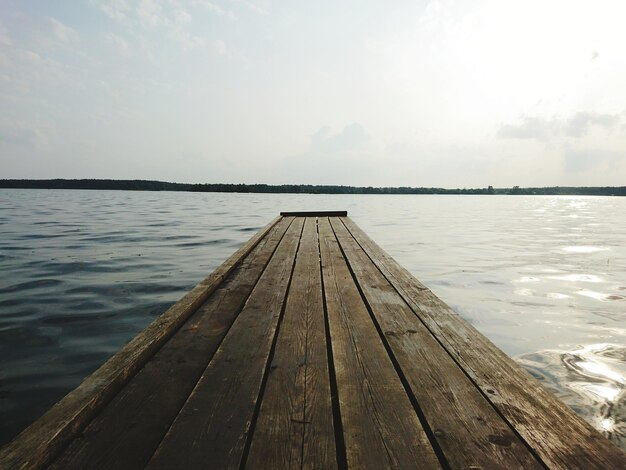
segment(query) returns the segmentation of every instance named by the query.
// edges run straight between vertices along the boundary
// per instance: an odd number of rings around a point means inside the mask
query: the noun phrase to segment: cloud
[[[610,129],[614,127],[619,123],[621,116],[617,114],[613,115],[583,112],[579,112],[570,118],[565,122],[565,134],[572,137],[582,137],[587,134],[591,126],[597,126],[606,129]]]
[[[40,130],[22,122],[17,122],[6,119],[2,119],[0,122],[0,143],[9,144],[31,148],[37,146],[43,136]]]
[[[588,184],[586,178],[593,174],[597,179],[601,173],[605,176],[619,174],[626,165],[626,152],[622,151],[623,146],[619,132],[611,136],[610,132],[615,129],[619,130],[624,114],[606,114],[591,112],[577,112],[565,118],[555,117],[549,119],[525,116],[517,124],[503,125],[499,128],[497,135],[502,139],[535,140],[545,143],[547,148],[551,148],[555,156],[558,170],[573,177],[586,179],[578,180],[576,184]]]
[[[346,126],[338,132],[334,132],[329,126],[323,126],[310,137],[310,148],[302,153],[288,156],[279,160],[275,165],[267,166],[265,170],[271,169],[272,178],[279,183],[297,182],[303,184],[365,184],[372,181],[376,174],[372,167],[373,155],[369,137],[360,123],[353,123]]]
[[[175,21],[177,24],[187,24],[191,23],[192,19],[192,17],[187,11],[180,9],[178,9],[174,11],[174,15]]]
[[[365,132],[363,126],[357,123],[353,123],[344,127],[343,130],[337,133],[333,133],[329,127],[325,126],[319,129],[316,133],[311,136],[311,144],[313,152],[324,153],[328,153],[345,152],[360,148],[368,142],[369,138]]]
[[[516,125],[502,125],[497,134],[499,138],[508,139],[536,139],[542,141],[547,140],[555,131],[555,121],[553,120],[549,121],[542,118],[532,117],[523,117],[521,123]]]
[[[611,130],[619,124],[622,117],[620,114],[605,114],[585,112],[579,112],[565,119],[562,119],[557,117],[549,119],[525,116],[521,118],[521,123],[515,124],[501,125],[497,132],[498,137],[504,139],[535,139],[544,142],[546,142],[554,138],[563,136],[577,138],[581,138],[588,134],[592,127],[597,127],[607,130]]]
[[[222,17],[226,17],[233,20],[237,18],[231,10],[227,10],[215,3],[210,1],[202,0],[195,0],[190,3],[194,6],[199,6],[204,8],[213,14]]]
[[[200,36],[194,35],[183,29],[179,28],[175,28],[170,30],[169,36],[179,44],[183,50],[188,51],[196,48],[205,46],[207,43],[206,39]]]
[[[143,44],[150,44],[152,40],[151,34],[156,33],[178,44],[183,51],[187,51],[198,48],[207,46],[210,42],[208,38],[194,33],[192,27],[194,17],[187,8],[183,8],[183,3],[173,0],[166,1],[152,0],[142,0],[136,3],[136,8],[130,8],[126,2],[122,0],[109,3],[97,0],[91,0],[93,4],[110,17],[125,27],[128,36]],[[114,35],[107,35],[107,41],[114,46],[120,54],[128,56],[130,49],[126,41]],[[206,3],[204,2],[193,1],[186,4],[188,7]],[[153,56],[150,51],[146,56]],[[224,9],[224,14],[228,13]]]
[[[48,22],[51,26],[52,32],[52,36],[58,41],[62,43],[67,44],[75,42],[79,39],[79,35],[77,31],[67,26],[58,20],[54,18],[48,18]]]
[[[38,67],[41,67],[45,65],[44,59],[37,53],[30,50],[20,50],[16,52],[16,57],[22,61],[25,64]]]
[[[12,44],[12,42],[10,38],[9,33],[6,27],[0,21],[0,45],[6,45],[8,46]]]
[[[105,37],[106,42],[113,47],[118,54],[124,57],[130,57],[130,48],[127,41],[121,37],[117,35],[112,33],[107,33]]]
[[[564,153],[564,168],[567,173],[582,173],[596,168],[602,166],[609,170],[616,170],[622,163],[626,162],[626,152],[621,152],[599,149],[577,149],[567,148]]]
[[[269,14],[269,9],[270,5],[268,0],[232,0],[236,2],[244,5],[256,13],[260,14],[265,15]]]
[[[167,22],[160,4],[152,0],[141,0],[137,8],[137,14],[140,24],[147,29],[153,29],[163,23]]]
[[[122,23],[127,20],[129,12],[131,11],[131,9],[125,0],[91,0],[91,3],[96,6],[108,16],[117,22]]]
[[[212,51],[214,53],[221,56],[232,57],[233,55],[231,51],[227,45],[224,41],[217,39],[219,40],[214,40],[210,42],[210,48]]]

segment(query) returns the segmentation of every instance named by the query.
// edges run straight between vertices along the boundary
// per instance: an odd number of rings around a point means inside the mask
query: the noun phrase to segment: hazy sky
[[[427,1],[115,0],[68,1],[2,0],[0,4],[0,178],[131,178],[191,182],[239,182],[458,187],[561,185],[626,185],[626,3],[622,0]]]

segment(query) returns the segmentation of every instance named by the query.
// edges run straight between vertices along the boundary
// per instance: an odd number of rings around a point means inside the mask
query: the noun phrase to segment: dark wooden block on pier
[[[0,451],[0,468],[106,469],[235,468],[495,468],[626,469],[626,455],[580,418],[386,254],[342,212],[284,212],[53,408]]]

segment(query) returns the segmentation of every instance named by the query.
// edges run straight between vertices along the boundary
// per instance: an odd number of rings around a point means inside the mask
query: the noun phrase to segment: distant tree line
[[[307,185],[227,184],[221,183],[193,184],[143,180],[80,179],[54,179],[42,180],[20,179],[2,179],[0,183],[0,188],[47,189],[119,190],[146,191],[179,191],[202,192],[251,193],[287,193],[310,194],[491,194],[532,195],[587,195],[626,196],[626,186],[618,187],[534,187],[524,188],[517,186],[510,188],[462,188],[451,189],[430,187],[363,187],[328,185]]]

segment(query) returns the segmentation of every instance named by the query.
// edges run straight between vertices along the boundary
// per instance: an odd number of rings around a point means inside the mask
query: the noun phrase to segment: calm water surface
[[[184,293],[202,279],[281,210],[347,209],[355,221],[376,241],[451,306],[598,429],[626,450],[626,198],[597,197],[289,195],[99,191],[0,190],[0,442],[6,442],[75,386]]]

